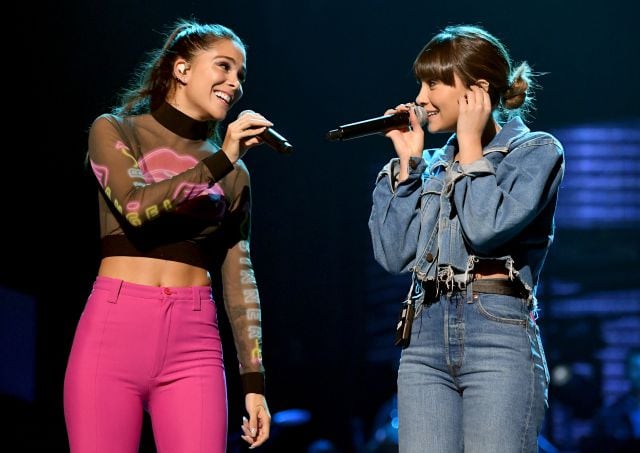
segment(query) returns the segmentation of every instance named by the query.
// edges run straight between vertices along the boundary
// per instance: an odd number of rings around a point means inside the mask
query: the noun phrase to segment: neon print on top
[[[125,117],[102,115],[94,121],[89,134],[89,162],[101,188],[98,200],[102,256],[141,256],[181,262],[207,269],[214,280],[220,279],[224,289],[224,303],[231,324],[241,375],[263,373],[261,346],[262,342],[259,295],[249,251],[251,198],[249,173],[241,161],[231,164],[224,154],[204,136],[182,136],[175,132],[172,122],[179,114],[165,106],[164,119],[153,114]]]

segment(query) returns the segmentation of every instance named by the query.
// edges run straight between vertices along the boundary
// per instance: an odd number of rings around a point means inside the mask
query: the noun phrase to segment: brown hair
[[[418,55],[413,65],[414,74],[419,81],[437,80],[447,85],[454,86],[454,72],[458,76],[466,87],[472,86],[480,79],[485,79],[489,84],[488,90],[493,108],[508,117],[523,116],[533,108],[531,90],[536,87],[533,80],[533,74],[528,64],[524,62],[514,69],[506,48],[497,38],[478,26],[457,25],[447,27],[430,40]]]
[[[164,102],[167,95],[176,82],[173,73],[173,64],[177,58],[183,58],[189,62],[197,51],[209,49],[215,42],[226,39],[234,42],[244,51],[246,47],[242,41],[231,29],[219,24],[201,24],[191,20],[180,19],[174,25],[172,31],[167,34],[165,42],[161,48],[150,53],[148,58],[134,75],[134,82],[122,92],[118,105],[112,109],[112,113],[119,115],[131,115],[147,113],[156,109]],[[218,123],[210,120],[209,137],[218,140]]]

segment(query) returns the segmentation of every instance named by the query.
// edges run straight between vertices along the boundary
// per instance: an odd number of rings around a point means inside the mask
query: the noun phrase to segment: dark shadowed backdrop
[[[372,259],[367,222],[375,173],[394,153],[389,141],[377,136],[341,143],[325,141],[325,132],[339,125],[380,115],[389,107],[414,100],[418,88],[410,69],[414,58],[429,38],[447,24],[481,24],[504,41],[516,62],[525,60],[543,75],[531,127],[556,132],[567,150],[567,179],[558,217],[558,234],[541,287],[542,326],[551,368],[584,382],[577,397],[566,387],[553,392],[544,436],[549,443],[568,452],[586,448],[596,410],[629,388],[622,369],[625,350],[640,343],[639,185],[640,163],[638,64],[636,7],[627,2],[420,2],[320,0],[311,1],[77,1],[38,6],[25,3],[13,17],[14,32],[5,37],[6,157],[2,180],[4,243],[0,277],[1,410],[11,420],[8,435],[0,437],[0,449],[7,451],[65,451],[67,447],[61,400],[63,375],[74,329],[98,266],[98,249],[95,188],[83,168],[88,128],[95,117],[107,111],[146,53],[162,44],[161,33],[179,17],[230,26],[248,45],[248,75],[244,96],[229,117],[247,108],[265,114],[296,147],[295,154],[283,157],[264,145],[251,150],[244,159],[251,173],[254,200],[252,254],[263,306],[264,360],[267,371],[267,392],[272,414],[282,413],[267,451],[306,452],[312,442],[324,438],[342,452],[372,451],[392,430],[397,351],[390,347],[396,307],[405,290],[405,277],[387,277]],[[241,421],[242,405],[231,341],[225,343],[229,381],[230,451]],[[428,146],[441,145],[446,136],[428,136]],[[155,451],[146,430],[141,449]],[[309,421],[290,409],[307,410]],[[585,401],[584,388],[594,397]]]

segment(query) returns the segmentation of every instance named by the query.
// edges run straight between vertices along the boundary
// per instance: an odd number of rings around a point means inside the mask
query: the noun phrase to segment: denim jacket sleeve
[[[372,197],[373,201],[372,209],[369,221],[369,228],[372,240],[375,259],[387,271],[393,273],[400,273],[409,269],[415,259],[417,251],[417,245],[421,227],[420,220],[420,201],[422,182],[422,175],[427,165],[423,158],[411,158],[408,179],[400,183],[394,188],[395,175],[397,175],[399,161],[396,157],[386,165],[378,175]]]
[[[555,197],[564,173],[564,160],[562,145],[550,135],[545,133],[539,133],[511,149],[500,162],[492,162],[488,154],[478,161],[464,165],[454,165],[451,171],[459,174],[452,176],[455,181],[453,199],[465,239],[474,251],[481,254],[489,254],[507,243],[525,229],[548,204]]]

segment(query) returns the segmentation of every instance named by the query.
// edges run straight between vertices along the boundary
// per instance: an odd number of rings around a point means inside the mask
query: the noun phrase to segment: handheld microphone
[[[408,111],[399,111],[399,112],[370,119],[358,122],[342,125],[336,129],[328,131],[325,137],[329,140],[347,140],[380,133],[385,133],[391,130],[409,126],[409,120],[410,116]],[[416,105],[413,109],[422,127],[427,123],[427,112],[423,107]]]
[[[264,131],[258,135],[265,143],[280,153],[285,154],[289,154],[293,152],[293,147],[286,138],[271,128],[268,128]],[[256,113],[251,110],[244,110],[237,116],[240,117],[245,114],[250,113]]]

